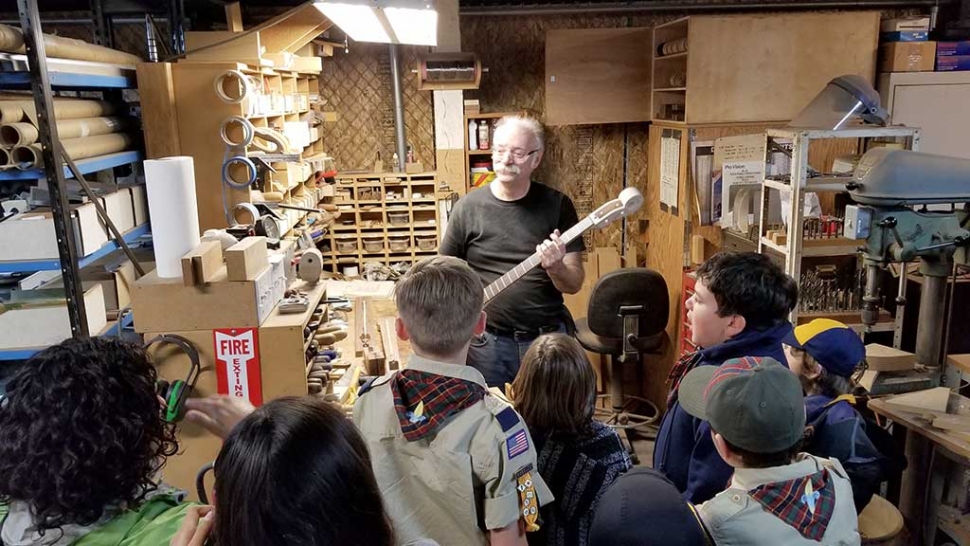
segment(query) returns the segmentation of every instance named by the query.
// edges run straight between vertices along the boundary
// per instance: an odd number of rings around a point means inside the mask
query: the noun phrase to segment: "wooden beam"
[[[171,63],[139,63],[136,68],[147,158],[151,159],[181,155],[178,120]]]
[[[225,4],[225,11],[228,31],[233,32],[241,32],[244,30],[242,21],[241,6],[239,1]]]

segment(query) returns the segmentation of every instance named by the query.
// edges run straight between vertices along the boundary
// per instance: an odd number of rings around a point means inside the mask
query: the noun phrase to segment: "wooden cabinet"
[[[872,82],[875,72],[880,13],[870,11],[761,15],[692,16],[655,27],[653,34],[652,119],[696,123],[728,123],[791,120],[832,79],[840,75],[857,74]]]
[[[545,123],[549,125],[576,125],[650,121],[649,107],[651,76],[651,53],[645,45],[650,42],[651,30],[646,28],[600,28],[596,29],[557,29],[546,32],[545,61]]]

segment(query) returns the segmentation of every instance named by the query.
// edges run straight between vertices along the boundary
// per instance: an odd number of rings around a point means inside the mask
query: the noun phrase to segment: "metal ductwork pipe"
[[[406,168],[406,139],[404,119],[403,91],[402,82],[402,73],[400,65],[400,58],[398,45],[392,43],[389,48],[391,71],[391,76],[393,84],[395,127],[396,147],[396,151],[398,158],[397,165],[395,165],[399,172],[405,172]]]

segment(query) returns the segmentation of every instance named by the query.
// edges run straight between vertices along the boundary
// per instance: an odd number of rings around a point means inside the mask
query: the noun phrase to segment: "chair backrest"
[[[666,283],[662,275],[655,271],[644,268],[624,268],[606,274],[598,280],[591,293],[588,306],[587,319],[590,331],[599,336],[613,338],[623,338],[623,319],[620,315],[620,307],[625,306],[643,306],[639,321],[639,337],[649,337],[658,335],[666,329],[669,316],[669,295]]]

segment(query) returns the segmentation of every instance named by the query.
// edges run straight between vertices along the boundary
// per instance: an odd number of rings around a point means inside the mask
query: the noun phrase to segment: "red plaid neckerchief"
[[[670,388],[667,399],[667,407],[670,408],[677,399],[679,385],[685,375],[697,366],[701,359],[701,354],[699,350],[682,356],[675,364],[668,375],[666,383]]]
[[[391,383],[391,387],[396,411],[402,431],[407,441],[416,441],[432,433],[451,416],[483,399],[487,391],[480,385],[467,380],[408,369],[398,371]],[[423,412],[416,411],[423,402]]]
[[[827,470],[823,469],[818,472],[798,479],[762,485],[747,494],[759,502],[763,508],[797,530],[801,535],[810,540],[821,541],[833,514],[835,505],[834,483],[832,484]],[[810,481],[812,487],[811,499],[806,486]],[[814,504],[814,511],[810,509]]]

